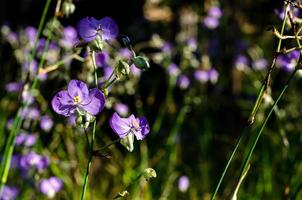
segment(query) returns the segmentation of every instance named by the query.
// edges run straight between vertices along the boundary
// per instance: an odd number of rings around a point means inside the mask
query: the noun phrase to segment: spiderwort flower
[[[130,152],[133,151],[133,144],[134,136],[135,136],[137,140],[143,140],[146,135],[150,132],[150,128],[147,120],[145,117],[141,117],[135,118],[135,116],[131,115],[127,118],[122,118],[116,113],[114,113],[112,117],[110,119],[110,125],[113,130],[121,139],[121,144],[127,148]]]
[[[6,186],[6,184],[3,188],[2,193],[0,197],[0,200],[13,200],[17,198],[19,193],[19,191],[16,187],[12,186]]]
[[[35,168],[40,171],[41,171],[47,167],[48,167],[49,163],[49,161],[47,157],[40,155],[32,151],[26,155],[21,157],[20,161],[20,165],[22,169],[27,170],[31,168]]]
[[[61,115],[70,116],[76,112],[80,113],[86,112],[91,115],[97,115],[103,109],[105,102],[105,97],[103,93],[99,89],[95,88],[88,90],[87,86],[84,82],[77,80],[71,80],[68,85],[67,90],[63,90],[57,93],[52,100],[52,106],[55,112]]]
[[[190,184],[189,179],[187,176],[181,176],[178,181],[178,189],[182,192],[186,192]]]
[[[57,192],[59,192],[62,188],[63,184],[61,180],[58,178],[53,176],[48,179],[42,179],[40,182],[39,187],[41,192],[49,198],[54,198]]]
[[[118,27],[116,23],[109,17],[105,17],[99,20],[96,19],[92,17],[86,17],[79,21],[79,22],[77,26],[77,30],[80,37],[86,42],[90,42],[97,38],[98,35],[103,41],[110,40],[111,40],[117,37],[118,33]]]

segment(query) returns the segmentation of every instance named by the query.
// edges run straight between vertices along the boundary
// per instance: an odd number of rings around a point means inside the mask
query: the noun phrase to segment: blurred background
[[[281,90],[299,58],[298,51],[278,57],[276,67],[273,72],[271,84],[257,115],[254,125],[250,128],[248,120],[263,80],[276,52],[278,40],[269,29],[273,26],[280,30],[282,23],[283,1],[256,0],[234,1],[157,0],[133,1],[112,0],[108,1],[86,0],[65,1],[75,4],[75,11],[69,16],[59,17],[55,30],[50,31],[48,23],[41,37],[47,38],[49,31],[54,35],[43,68],[64,60],[63,66],[49,73],[42,79],[31,107],[36,115],[32,118],[28,112],[22,128],[23,132],[34,134],[37,139],[30,147],[16,146],[15,155],[17,165],[13,165],[7,185],[17,188],[19,199],[43,199],[46,195],[41,191],[39,181],[46,177],[55,176],[60,178],[63,183],[62,189],[54,196],[47,196],[57,199],[76,199],[79,195],[87,159],[87,153],[83,132],[53,111],[50,102],[55,93],[66,87],[69,80],[75,78],[92,83],[88,60],[65,59],[76,52],[70,44],[67,48],[62,42],[72,38],[76,41],[76,36],[66,34],[65,27],[76,27],[77,22],[85,16],[92,16],[98,19],[109,16],[115,20],[119,27],[120,33],[129,37],[135,52],[148,58],[151,68],[145,71],[132,70],[132,75],[111,87],[105,108],[97,119],[98,125],[96,146],[101,147],[118,138],[109,127],[109,118],[114,111],[126,116],[133,113],[137,116],[146,116],[150,124],[151,132],[145,140],[135,143],[135,149],[131,153],[118,143],[106,150],[106,156],[94,157],[89,186],[88,199],[111,199],[130,185],[128,189],[130,195],[129,199],[209,199],[217,184],[232,151],[241,134],[245,134],[243,140],[217,195],[217,199],[229,199],[235,189],[244,158],[264,119],[268,110]],[[256,148],[250,169],[239,191],[238,199],[302,199],[300,191],[302,187],[301,142],[301,74],[298,74],[273,114]],[[21,0],[1,0],[0,5],[1,43],[0,50],[0,73],[3,74],[0,80],[0,134],[7,139],[10,122],[20,104],[20,89],[11,83],[22,85],[26,80],[25,74],[30,69],[25,66],[24,50],[30,42],[29,28],[38,27],[45,1]],[[18,168],[20,158],[33,150],[38,153],[47,157],[50,161],[49,167],[41,172],[32,171],[25,174]],[[110,68],[117,58],[129,59],[129,51],[120,41],[114,44],[117,49],[104,49],[109,58],[105,61],[99,58],[102,66],[97,70],[100,77],[106,76],[106,67]],[[151,167],[157,171],[157,177],[147,182],[142,179],[130,184],[146,167]],[[57,2],[52,0],[46,20],[52,20]],[[43,127],[43,120],[46,115],[52,123],[48,128]],[[294,46],[293,41],[282,42],[282,47],[290,48]],[[300,10],[292,8],[295,18],[300,20]],[[292,33],[288,22],[284,32]],[[6,140],[1,140],[0,145],[2,152]],[[37,63],[42,59],[38,52],[36,57]],[[85,58],[85,51],[79,54]],[[30,184],[24,185],[27,180]]]

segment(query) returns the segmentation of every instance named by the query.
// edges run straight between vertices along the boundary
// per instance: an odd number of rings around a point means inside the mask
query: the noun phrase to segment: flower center
[[[73,99],[74,104],[76,104],[80,103],[80,98],[77,94],[77,96],[74,96]]]
[[[133,120],[132,123],[132,128],[135,128],[133,129],[138,130],[140,127],[138,122],[136,121],[138,120]]]

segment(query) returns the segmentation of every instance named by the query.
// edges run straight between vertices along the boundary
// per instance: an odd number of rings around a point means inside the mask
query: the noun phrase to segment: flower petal
[[[144,117],[140,117],[136,119],[138,122],[140,127],[140,131],[135,131],[134,133],[136,137],[137,140],[141,140],[145,138],[145,137],[150,131],[149,123],[148,122],[146,118]]]
[[[130,117],[128,118],[122,118],[115,112],[110,119],[110,125],[113,130],[120,138],[124,138],[129,132],[131,128],[131,121]]]
[[[89,93],[87,85],[83,82],[78,80],[71,80],[68,85],[68,94],[69,94],[71,98],[73,98],[77,96],[79,97],[79,101],[82,102],[84,102],[88,97],[89,99]]]
[[[95,39],[95,38],[97,34],[98,20],[92,17],[86,17],[84,18],[78,22],[77,27],[77,31],[79,35],[84,41],[89,42]]]
[[[81,104],[80,108],[81,107],[82,108],[89,113],[89,114],[94,115],[98,114],[103,109],[105,102],[105,97],[104,95],[99,89],[95,88],[89,90],[89,97],[90,101],[86,104]]]
[[[74,113],[75,109],[75,105],[74,107],[72,100],[73,101],[66,90],[58,92],[53,98],[52,101],[52,106],[53,110],[57,113],[65,116],[69,116]]]
[[[101,28],[102,32],[102,39],[105,40],[111,40],[117,37],[119,32],[118,27],[114,20],[112,18],[108,17],[105,17],[100,20],[99,19],[99,24]]]

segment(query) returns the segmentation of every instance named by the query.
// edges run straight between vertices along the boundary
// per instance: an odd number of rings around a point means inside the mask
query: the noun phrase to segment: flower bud
[[[134,139],[134,135],[133,133],[129,133],[128,135],[120,140],[120,142],[125,148],[126,146],[126,149],[130,152],[132,152],[134,148],[133,145]]]
[[[157,176],[156,171],[152,168],[146,168],[143,173],[143,175],[146,180],[147,181],[148,181],[152,178],[156,178]]]
[[[141,56],[138,56],[134,58],[133,57],[132,61],[136,67],[142,70],[146,70],[146,69],[150,68],[149,61],[148,63],[147,59]]]
[[[73,14],[75,10],[75,6],[72,2],[68,1],[64,1],[63,5],[62,6],[62,10],[63,14],[67,16],[67,17],[71,14]]]
[[[116,75],[118,79],[122,77],[122,76],[126,76],[129,75],[130,71],[130,67],[128,63],[124,61],[120,60],[119,61],[117,66]]]
[[[97,52],[102,51],[103,47],[103,41],[102,39],[98,34],[95,39],[89,43],[89,46],[91,50]]]

